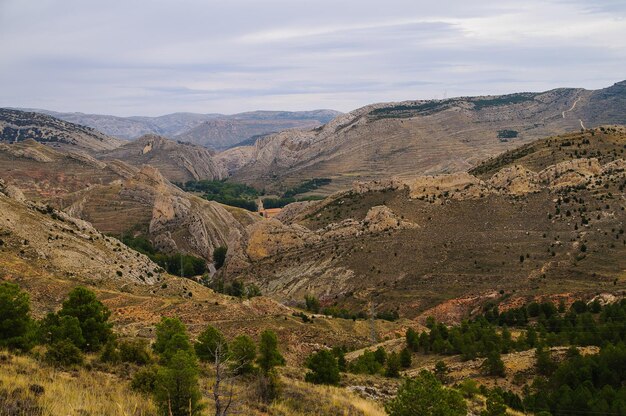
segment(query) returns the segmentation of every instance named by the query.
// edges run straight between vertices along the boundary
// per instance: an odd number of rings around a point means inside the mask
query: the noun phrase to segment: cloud
[[[179,111],[231,113],[259,109],[292,109],[333,108],[346,111],[374,102],[459,95],[504,93],[522,90],[541,90],[564,86],[599,88],[622,79],[626,53],[626,5],[621,1],[540,0],[491,2],[486,0],[437,2],[408,0],[388,0],[383,4],[369,0],[263,0],[184,0],[177,2],[162,0],[111,0],[107,2],[87,2],[80,0],[40,0],[36,2],[0,0],[0,106],[19,106],[122,115],[155,115]]]

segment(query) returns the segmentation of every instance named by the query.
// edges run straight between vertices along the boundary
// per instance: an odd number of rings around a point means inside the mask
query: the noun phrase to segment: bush
[[[140,339],[127,339],[119,342],[119,356],[121,361],[126,362],[134,363],[138,365],[143,365],[147,364],[152,360],[147,349],[147,341]]]
[[[416,379],[407,379],[399,389],[396,397],[387,403],[384,407],[390,416],[412,416],[416,415],[425,416],[465,416],[467,412],[467,406],[461,395],[456,391],[444,388],[433,374],[423,370]]]
[[[101,352],[100,357],[100,361],[107,363],[115,364],[120,362],[120,354],[118,348],[117,342],[112,339],[107,342],[104,346]]]
[[[311,371],[306,374],[305,379],[308,382],[316,384],[322,384],[337,385],[340,379],[340,375],[337,360],[331,351],[325,350],[320,351],[308,357],[306,365]]]
[[[32,346],[32,322],[30,316],[30,304],[28,294],[20,290],[16,284],[3,281],[0,285],[0,347],[12,349],[29,350]]]
[[[492,391],[487,398],[486,409],[481,412],[481,416],[506,416],[506,407],[501,396],[496,393]]]
[[[395,352],[393,352],[387,356],[387,364],[385,372],[386,377],[396,378],[400,376],[400,370],[401,364],[399,355]]]
[[[349,368],[350,371],[357,374],[378,374],[382,371],[383,365],[377,360],[374,352],[367,350],[364,353],[352,362],[350,363]]]
[[[488,375],[494,376],[498,376],[503,377],[505,374],[505,367],[503,362],[498,351],[493,351],[488,354],[486,359],[483,365],[485,368]]]
[[[223,246],[219,246],[214,250],[213,255],[213,259],[215,266],[216,269],[219,269],[224,265],[226,257],[227,251],[227,247]]]
[[[315,313],[319,313],[320,307],[320,303],[318,299],[314,296],[312,295],[305,295],[305,304],[306,310]]]
[[[138,370],[134,375],[131,381],[131,388],[134,390],[142,393],[151,394],[155,392],[158,378],[158,373],[159,367],[155,365],[151,365],[153,366],[144,367]]]
[[[410,368],[412,363],[412,357],[411,353],[408,348],[403,348],[400,354],[400,363],[402,368]]]
[[[67,367],[75,365],[79,365],[83,363],[83,356],[81,350],[68,340],[61,340],[54,343],[49,346],[44,358],[46,362],[58,366]]]
[[[248,335],[240,335],[233,340],[230,345],[231,355],[233,362],[233,366],[235,374],[246,374],[254,372],[255,369],[253,364],[256,358],[257,352],[256,346],[253,340]]]
[[[63,304],[62,308],[59,312],[60,317],[66,316],[73,317],[78,319],[85,343],[83,349],[87,351],[98,351],[113,335],[111,330],[112,324],[108,322],[110,312],[96,297],[95,293],[83,287],[77,287],[69,293],[68,299]]]

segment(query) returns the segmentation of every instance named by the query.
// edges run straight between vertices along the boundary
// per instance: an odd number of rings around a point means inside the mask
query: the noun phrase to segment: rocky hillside
[[[492,298],[504,295],[511,299],[549,295],[586,294],[598,291],[618,291],[626,288],[626,201],[623,196],[626,185],[626,129],[614,127],[603,127],[578,133],[543,139],[478,167],[471,172],[362,183],[319,202],[300,203],[290,206],[275,219],[252,225],[237,264],[227,265],[226,275],[251,280],[277,299],[295,302],[308,293],[318,295],[324,305],[339,305],[354,311],[383,311],[397,308],[401,316],[413,317],[431,315],[458,320]]]
[[[139,167],[145,164],[155,167],[170,181],[182,183],[192,180],[212,179],[221,179],[227,176],[226,170],[214,162],[212,153],[205,147],[173,141],[160,136],[150,135],[145,135],[131,142],[126,143],[118,148],[109,151],[98,153],[97,158],[107,161],[116,160],[121,160],[131,165]]]
[[[56,148],[65,148],[90,152],[114,149],[122,143],[120,140],[107,136],[91,128],[60,120],[43,114],[6,109],[0,109],[0,142],[14,143],[32,139]]]
[[[417,175],[462,172],[489,157],[545,136],[603,124],[625,124],[626,104],[625,81],[611,87],[596,91],[580,89],[558,89],[540,93],[522,93],[499,96],[463,97],[444,100],[414,101],[370,105],[341,116],[320,128],[309,131],[288,131],[262,138],[253,145],[229,149],[218,156],[236,180],[267,187],[288,187],[303,180],[318,177],[332,178],[333,182],[325,189],[329,192],[349,187],[356,177],[362,180],[376,180],[393,176],[408,177]]]
[[[173,185],[155,168],[147,165],[139,169],[118,160],[102,161],[81,154],[58,151],[31,140],[14,144],[0,144],[0,178],[24,191],[27,197],[70,212],[73,216],[90,222],[101,232],[119,235],[123,233],[140,233],[150,238],[157,247],[167,252],[181,251],[210,259],[214,248],[221,245],[232,245],[245,232],[244,228],[260,218],[247,211],[204,200],[186,193]]]
[[[204,122],[195,127],[176,136],[178,140],[198,144],[219,150],[223,150],[246,141],[254,141],[263,136],[289,129],[310,129],[318,127],[332,120],[342,113],[330,110],[314,110],[316,111],[292,112],[283,112],[261,111],[237,114],[232,116],[218,117]]]

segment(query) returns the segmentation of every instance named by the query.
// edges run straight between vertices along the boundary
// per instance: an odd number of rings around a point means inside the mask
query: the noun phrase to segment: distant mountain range
[[[326,123],[342,113],[332,110],[321,110],[294,112],[282,111],[260,111],[248,112],[231,115],[215,114],[176,113],[155,117],[136,116],[132,117],[123,117],[75,112],[59,112],[42,109],[27,109],[21,108],[16,110],[46,114],[65,121],[93,128],[107,135],[128,140],[135,139],[147,134],[153,134],[201,145],[218,150],[224,149],[253,138],[293,128],[313,128]]]

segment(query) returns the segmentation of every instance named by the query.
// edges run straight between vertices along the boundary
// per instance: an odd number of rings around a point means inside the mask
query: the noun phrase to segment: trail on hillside
[[[576,105],[581,98],[580,95],[574,102],[571,108],[562,112],[562,117],[565,118],[565,114],[568,112],[569,112],[573,111]]]

